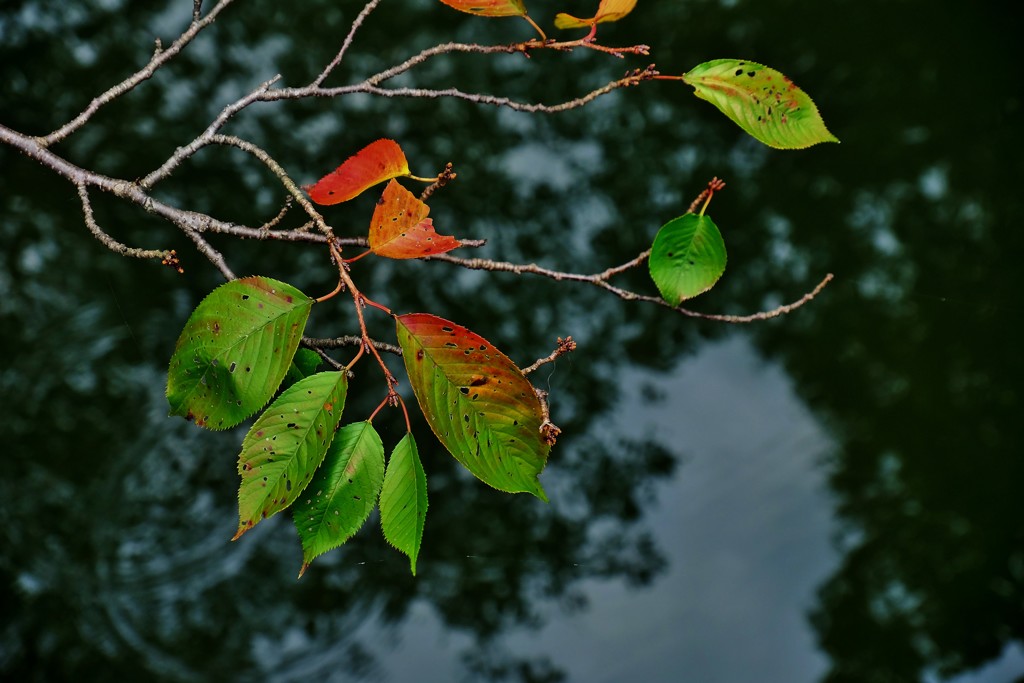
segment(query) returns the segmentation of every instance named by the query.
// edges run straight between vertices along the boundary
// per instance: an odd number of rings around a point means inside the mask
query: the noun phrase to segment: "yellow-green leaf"
[[[718,59],[701,64],[682,77],[685,82],[694,87],[697,97],[707,100],[754,138],[771,147],[782,149],[800,149],[824,142],[840,142],[827,129],[812,99],[786,76],[771,68],[754,62],[729,59]]]
[[[522,0],[440,0],[446,5],[460,11],[479,16],[495,17],[514,16],[526,16],[526,9]]]
[[[589,19],[581,19],[566,13],[560,13],[556,15],[554,23],[557,28],[562,29],[591,27],[599,23],[618,21],[630,13],[635,7],[637,0],[601,0],[595,16]]]

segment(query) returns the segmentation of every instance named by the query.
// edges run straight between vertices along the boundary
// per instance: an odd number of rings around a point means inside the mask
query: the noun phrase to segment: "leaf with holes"
[[[395,141],[388,139],[379,139],[365,147],[348,159],[332,172],[307,189],[310,199],[317,204],[331,205],[347,201],[357,196],[367,189],[381,182],[397,177],[411,175],[404,153]]]
[[[370,423],[365,421],[348,425],[339,430],[326,454],[323,463],[293,509],[293,519],[303,547],[303,564],[299,574],[300,578],[316,557],[343,544],[363,525],[376,504],[384,478],[384,450],[380,437]]]
[[[665,224],[659,231],[654,241],[649,259],[650,274],[665,301],[675,306],[686,300],[710,289],[724,273],[727,257],[724,241],[716,225],[708,216],[688,213]]]
[[[528,492],[547,500],[538,478],[546,463],[551,446],[542,438],[543,409],[533,387],[511,360],[484,339],[463,327],[429,314],[408,314],[396,318],[398,338],[411,385],[421,408],[435,434],[456,459],[477,477],[494,488],[509,492]]]
[[[416,563],[422,539],[428,503],[426,478],[413,435],[408,432],[397,445],[392,453],[388,462],[380,495],[381,524],[384,538],[397,549],[409,556],[412,574],[416,575]]]
[[[751,136],[770,147],[781,149],[800,149],[824,142],[840,142],[827,129],[812,99],[788,78],[776,70],[753,62],[728,59],[720,59],[701,64],[682,77],[685,82],[694,87],[696,96],[710,102]]]
[[[378,201],[371,222],[369,237],[369,248],[377,255],[394,259],[418,258],[447,252],[459,247],[462,243],[453,237],[437,234],[428,215],[429,207],[396,181],[391,180]]]
[[[446,5],[460,11],[479,16],[495,17],[514,16],[526,16],[526,9],[522,0],[440,0]]]
[[[602,0],[594,17],[589,19],[581,19],[565,13],[560,13],[556,15],[554,23],[557,28],[562,29],[591,27],[599,23],[618,21],[630,13],[635,7],[637,0]]]
[[[197,425],[213,429],[225,429],[235,426],[266,405],[280,385],[291,364],[308,318],[313,301],[291,285],[264,277],[247,277],[221,285],[205,298],[191,314],[178,340],[170,362],[166,395],[173,415],[194,419]]]
[[[347,393],[347,379],[344,371],[318,373],[297,382],[281,394],[256,421],[244,439],[238,461],[238,471],[241,476],[239,492],[239,526],[234,539],[238,538],[261,520],[271,516],[291,505],[307,485],[323,460],[340,421]]]

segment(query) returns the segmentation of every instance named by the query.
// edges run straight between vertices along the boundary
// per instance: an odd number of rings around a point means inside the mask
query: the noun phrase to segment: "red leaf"
[[[407,160],[399,145],[395,141],[388,139],[379,139],[365,147],[349,158],[336,169],[307,189],[309,195],[313,202],[322,205],[331,205],[350,200],[372,186],[389,179],[410,174]]]
[[[429,207],[396,181],[391,179],[378,202],[372,218],[369,236],[369,246],[376,255],[394,259],[418,258],[446,252],[459,247],[461,243],[453,237],[437,234],[428,215]]]
[[[457,10],[480,16],[496,17],[507,16],[525,16],[526,12],[522,0],[440,0],[445,4]]]

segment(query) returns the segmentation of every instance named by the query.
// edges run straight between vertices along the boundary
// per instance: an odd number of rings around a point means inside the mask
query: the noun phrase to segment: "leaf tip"
[[[309,562],[304,562],[301,567],[297,577],[297,580],[302,578],[307,569],[310,565]]]

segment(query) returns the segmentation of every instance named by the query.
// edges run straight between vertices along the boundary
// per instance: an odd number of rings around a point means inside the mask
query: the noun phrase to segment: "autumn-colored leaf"
[[[457,10],[478,16],[491,17],[504,17],[515,16],[524,18],[540,34],[542,41],[547,39],[542,29],[528,15],[522,0],[440,0],[445,4]]]
[[[800,149],[824,142],[838,142],[837,138],[828,131],[812,99],[786,76],[776,70],[754,62],[729,59],[720,59],[703,63],[682,76],[682,80],[694,87],[696,96],[711,103],[754,138],[771,147],[782,149]]]
[[[170,362],[166,394],[172,414],[195,420],[197,425],[216,430],[234,427],[266,405],[281,384],[291,364],[305,327],[313,301],[291,285],[267,277],[254,276],[231,281],[217,288],[200,303],[190,316],[178,340]]]
[[[319,373],[298,381],[282,393],[255,422],[244,439],[238,461],[238,472],[241,477],[239,492],[239,526],[234,538],[238,538],[256,524],[290,506],[310,481],[314,472],[322,462],[340,421],[347,393],[347,377],[344,371]]]
[[[425,517],[428,506],[426,477],[412,433],[407,433],[396,446],[389,459],[380,493],[380,508],[382,531],[385,538],[389,543],[409,557],[412,574],[416,575],[416,564],[425,525]]]
[[[637,0],[602,0],[594,17],[589,19],[581,19],[566,13],[560,13],[556,15],[554,23],[557,28],[562,29],[591,27],[599,23],[618,21],[630,13],[635,7]]]
[[[395,180],[391,180],[378,201],[372,218],[369,236],[369,248],[377,255],[394,259],[418,258],[447,252],[462,245],[455,237],[437,234],[428,215],[429,207]]]
[[[513,362],[483,338],[463,327],[429,314],[410,314],[397,317],[397,333],[408,375],[419,404],[437,438],[470,472],[489,485],[506,492],[528,492],[547,500],[538,478],[546,463],[551,446],[542,436],[543,410],[533,387]]]
[[[526,9],[522,0],[440,0],[446,5],[460,11],[480,16],[494,17],[515,16],[526,16]]]
[[[407,160],[399,145],[391,139],[379,139],[365,147],[349,158],[336,169],[322,178],[307,190],[313,202],[323,205],[331,205],[350,200],[372,186],[389,179],[410,174]]]

